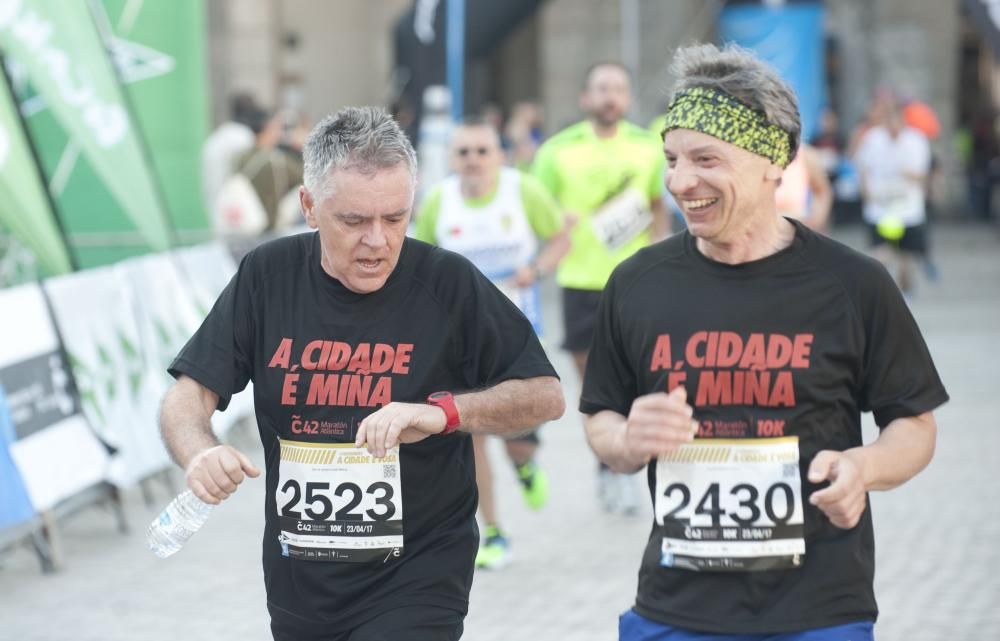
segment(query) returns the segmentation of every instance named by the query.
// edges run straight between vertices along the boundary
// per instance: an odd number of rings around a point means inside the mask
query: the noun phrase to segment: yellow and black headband
[[[683,128],[702,132],[766,158],[783,168],[791,161],[791,145],[789,133],[767,121],[766,116],[723,92],[708,88],[696,87],[678,93],[668,109],[662,135],[674,129]]]

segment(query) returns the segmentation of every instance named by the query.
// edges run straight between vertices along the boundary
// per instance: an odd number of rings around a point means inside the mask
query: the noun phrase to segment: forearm
[[[601,461],[609,466],[613,471],[621,473],[632,473],[641,467],[626,457],[626,428],[627,420],[625,416],[609,410],[605,410],[585,418],[585,432],[588,443],[593,451]]]
[[[833,190],[830,182],[816,152],[811,148],[807,148],[802,151],[807,152],[804,157],[806,163],[808,174],[809,189],[812,195],[812,201],[809,216],[809,222],[813,228],[821,230],[826,228],[833,201]]]
[[[545,422],[559,418],[564,413],[565,405],[561,384],[555,377],[546,376],[520,380],[507,380],[488,389],[454,396],[461,424],[460,430],[473,433],[511,434],[531,429]]]
[[[829,217],[832,207],[832,191],[829,190],[815,194],[813,200],[809,217],[809,221],[812,228],[821,230],[826,228]]]
[[[932,413],[928,412],[917,417],[901,418],[894,421],[884,428],[876,441],[867,445],[847,451],[846,454],[855,458],[859,462],[866,490],[887,490],[892,489],[906,482],[926,467],[934,454],[936,435],[936,424]]]
[[[218,402],[218,397],[212,392],[188,377],[183,377],[165,394],[161,407],[159,424],[161,435],[165,445],[173,460],[184,469],[198,453],[221,444],[211,429],[211,417]]]
[[[534,263],[537,271],[543,276],[552,273],[570,249],[570,241],[568,229],[564,228],[555,235],[550,238],[542,250],[538,255]]]

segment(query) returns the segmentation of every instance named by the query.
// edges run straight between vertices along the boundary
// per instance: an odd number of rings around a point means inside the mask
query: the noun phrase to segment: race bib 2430
[[[662,532],[661,565],[697,571],[754,571],[800,567],[805,554],[798,437],[757,439],[698,439],[657,460],[656,473],[655,518]]]

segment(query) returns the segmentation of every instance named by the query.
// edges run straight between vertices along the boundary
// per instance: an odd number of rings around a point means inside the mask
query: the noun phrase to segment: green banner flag
[[[8,0],[0,4],[0,45],[6,57],[12,59],[68,139],[56,162],[52,165],[52,134],[33,136],[48,166],[50,183],[59,183],[52,188],[59,203],[69,202],[60,212],[66,214],[69,230],[107,231],[93,225],[108,218],[108,213],[96,210],[93,180],[78,186],[78,194],[61,188],[70,186],[67,176],[75,173],[81,164],[76,161],[76,147],[93,173],[128,218],[149,249],[160,250],[169,248],[171,232],[166,212],[136,128],[130,119],[123,92],[87,2],[79,0]],[[87,223],[78,219],[86,215],[96,216]],[[37,123],[30,122],[33,135]]]
[[[72,271],[70,257],[53,215],[47,195],[16,110],[15,104],[4,77],[0,74],[0,224],[5,228],[25,247],[31,251],[42,276],[50,276]],[[0,281],[7,281],[0,273]]]
[[[200,169],[201,147],[208,134],[210,124],[205,33],[205,8],[203,0],[173,0],[169,2],[136,2],[132,0],[102,0],[95,8],[95,13],[103,6],[104,19],[113,35],[110,47],[122,81],[131,100],[134,115],[150,148],[153,164],[162,186],[171,218],[181,241],[198,242],[212,237],[201,196]]]

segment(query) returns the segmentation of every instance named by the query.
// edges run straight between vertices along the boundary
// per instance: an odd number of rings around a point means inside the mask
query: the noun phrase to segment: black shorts
[[[903,235],[899,240],[893,241],[887,239],[879,234],[876,225],[866,222],[869,232],[870,246],[875,247],[883,245],[889,245],[906,252],[922,255],[927,254],[927,227],[925,222],[914,226],[906,227]]]
[[[563,349],[572,352],[585,352],[589,351],[596,323],[598,307],[603,292],[599,290],[585,290],[565,288],[562,290],[563,306],[564,332]]]
[[[301,629],[296,626],[272,620],[271,625],[272,634],[275,641],[456,641],[462,636],[464,615],[454,610],[433,606],[408,606],[399,608],[380,614],[352,630],[331,630],[322,632],[310,629]]]

